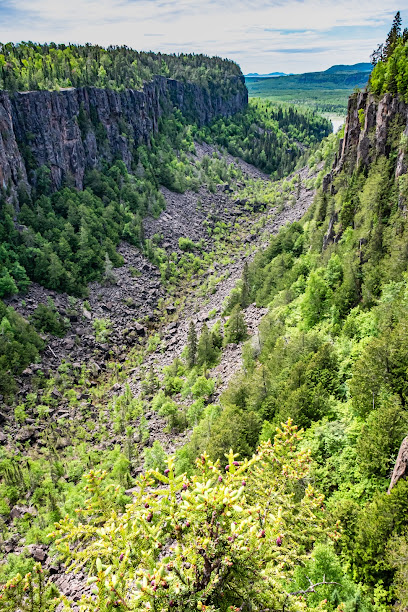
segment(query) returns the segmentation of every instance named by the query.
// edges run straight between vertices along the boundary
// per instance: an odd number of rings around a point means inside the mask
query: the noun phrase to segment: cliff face
[[[397,96],[386,94],[378,100],[371,93],[365,92],[350,96],[344,136],[340,143],[338,158],[331,173],[326,179],[325,183],[327,187],[333,178],[343,167],[347,167],[350,171],[359,166],[369,166],[374,159],[381,155],[389,156],[391,151],[397,150],[396,178],[406,173],[408,164],[408,148],[404,141],[408,136],[408,104]],[[404,138],[400,140],[403,132]]]
[[[118,92],[90,87],[55,91],[38,91],[11,94],[0,90],[0,185],[12,195],[21,183],[29,190],[35,179],[34,169],[46,164],[50,169],[53,190],[60,188],[64,181],[68,181],[81,190],[86,169],[98,167],[101,161],[120,159],[130,168],[133,160],[135,145],[148,142],[157,129],[160,116],[171,112],[174,107],[178,109],[190,120],[202,125],[207,123],[217,116],[230,116],[244,108],[248,100],[248,94],[243,82],[236,78],[233,94],[225,101],[215,90],[209,91],[194,84],[180,82],[162,77],[154,77],[141,91],[129,90]]]

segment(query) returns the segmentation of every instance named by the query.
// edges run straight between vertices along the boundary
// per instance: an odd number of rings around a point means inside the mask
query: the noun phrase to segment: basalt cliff
[[[406,173],[408,169],[408,148],[406,144],[408,137],[408,104],[400,97],[388,93],[379,98],[369,92],[359,92],[350,97],[344,133],[344,137],[340,140],[339,151],[331,173],[325,177],[324,188],[328,189],[336,175],[345,167],[350,171],[357,167],[369,167],[373,161],[382,155],[387,157],[391,154],[397,155],[397,159],[395,172],[396,178]]]
[[[0,92],[0,185],[11,199],[18,189],[24,187],[28,192],[37,179],[35,170],[42,166],[49,167],[52,187],[55,191],[66,183],[82,190],[85,170],[99,167],[103,160],[109,161],[121,159],[130,170],[137,161],[135,153],[138,144],[148,144],[153,134],[157,132],[160,117],[177,109],[191,122],[201,125],[208,123],[217,116],[229,117],[247,106],[248,94],[242,78],[233,76],[234,86],[228,98],[223,97],[215,87],[206,88],[192,83],[156,76],[139,91],[129,89],[122,92],[92,87],[72,88],[58,91]]]

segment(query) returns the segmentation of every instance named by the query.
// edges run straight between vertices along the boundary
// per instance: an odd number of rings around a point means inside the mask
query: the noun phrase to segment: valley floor
[[[30,415],[22,426],[16,423],[7,425],[2,442],[9,451],[26,453],[37,457],[44,445],[47,427],[51,424],[56,438],[56,447],[62,450],[72,444],[71,426],[80,422],[92,447],[102,453],[124,444],[124,435],[115,432],[107,404],[123,394],[128,384],[133,396],[140,394],[142,381],[149,369],[159,372],[180,355],[186,343],[190,320],[195,323],[198,333],[205,321],[212,325],[222,318],[226,300],[240,278],[246,261],[250,261],[256,251],[266,245],[270,235],[276,234],[283,225],[300,219],[312,203],[315,191],[307,186],[309,169],[300,170],[301,188],[295,193],[285,192],[286,202],[279,207],[257,212],[248,211],[228,186],[219,186],[214,194],[202,187],[198,193],[177,194],[162,188],[168,206],[158,219],[148,218],[145,222],[146,237],[161,233],[161,246],[170,252],[178,248],[178,238],[183,237],[204,241],[206,250],[217,249],[218,256],[206,272],[181,286],[173,296],[167,295],[158,270],[141,252],[127,244],[122,244],[119,250],[124,258],[124,265],[114,271],[116,283],[107,287],[95,283],[90,286],[89,310],[83,300],[78,300],[74,306],[78,314],[72,317],[72,326],[65,338],[48,337],[42,363],[29,366],[22,377],[19,398],[24,399],[30,391],[33,377],[41,370],[50,377],[65,359],[72,371],[79,371],[83,363],[92,368],[93,377],[78,385],[76,391],[77,401],[70,401],[55,387],[56,409],[50,411],[49,422],[40,426]],[[164,419],[151,409],[145,412],[149,436],[148,446],[159,440],[166,453],[172,454],[190,438],[191,428],[177,434],[169,430]],[[216,402],[233,376],[241,367],[241,345],[229,344],[223,349],[221,360],[209,373],[217,382],[212,401]],[[59,312],[67,312],[70,305],[68,296],[45,290],[39,286],[32,286],[24,298],[15,298],[9,302],[27,318],[38,304],[52,297]],[[68,595],[77,595],[82,589],[82,579],[63,575],[54,557],[49,556],[44,567],[52,567],[58,587]],[[239,231],[234,230],[234,236],[227,230],[218,241],[208,235],[203,221],[212,216],[228,224],[238,222]],[[267,309],[252,304],[245,309],[244,314],[250,336],[255,336],[260,321]],[[111,319],[113,333],[106,343],[96,342],[92,327],[95,320],[102,317]],[[10,518],[7,528],[13,535],[2,544],[3,551],[20,554],[24,549],[24,543]],[[147,345],[158,333],[160,340],[135,363],[129,362],[129,352]],[[237,161],[248,180],[269,180],[260,171],[241,161]],[[98,427],[98,420],[105,410],[107,424],[102,440]],[[47,556],[48,546],[31,547],[32,554]],[[115,362],[123,364],[120,375],[109,365]],[[211,152],[207,146],[198,147],[198,155]],[[143,470],[140,463],[133,475]]]

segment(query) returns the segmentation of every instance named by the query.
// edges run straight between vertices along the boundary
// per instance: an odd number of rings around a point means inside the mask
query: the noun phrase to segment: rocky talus
[[[129,371],[127,379],[110,385],[103,398],[104,408],[92,404],[95,399],[90,388],[78,392],[78,401],[75,406],[68,404],[56,387],[53,391],[59,406],[48,414],[55,437],[55,448],[61,451],[72,443],[70,436],[70,423],[81,422],[88,433],[91,447],[102,453],[124,443],[123,436],[115,431],[107,404],[123,393],[128,383],[133,395],[139,394],[146,370],[151,367],[160,376],[161,369],[180,355],[185,345],[190,320],[194,321],[198,333],[205,322],[210,326],[223,318],[224,303],[241,277],[244,264],[252,258],[257,249],[267,245],[269,236],[278,232],[283,225],[300,219],[312,203],[315,191],[307,188],[308,168],[300,172],[301,192],[286,193],[287,201],[283,206],[257,213],[245,211],[228,186],[220,186],[214,194],[203,188],[197,193],[176,194],[163,190],[168,207],[158,219],[145,219],[146,236],[163,233],[162,246],[169,250],[175,248],[180,235],[207,240],[206,247],[211,249],[212,243],[202,222],[212,214],[216,220],[240,222],[241,248],[232,253],[229,263],[214,262],[205,275],[193,280],[179,306],[166,301],[167,320],[156,328],[160,334],[160,345],[149,354],[141,365]],[[149,323],[139,324],[142,313],[146,313],[154,326],[155,309],[160,298],[167,296],[158,271],[136,248],[123,243],[119,249],[125,260],[124,267],[115,270],[116,283],[106,287],[96,283],[90,286],[89,311],[82,300],[76,302],[74,315],[67,295],[56,294],[37,286],[31,287],[25,298],[17,297],[12,301],[14,307],[28,317],[38,303],[52,296],[59,311],[71,317],[71,329],[65,338],[47,338],[48,346],[41,363],[28,368],[20,384],[22,398],[29,391],[31,376],[39,369],[52,373],[65,357],[71,364],[70,369],[80,371],[81,363],[94,364],[95,378],[91,385],[97,385],[97,373],[106,370],[106,360],[112,357],[119,362],[126,360],[129,350],[150,334]],[[65,574],[64,569],[46,545],[31,545],[27,551],[48,570],[59,589],[68,596],[77,601],[88,588],[85,574]],[[30,416],[22,426],[11,423],[11,414],[5,413],[4,432],[0,444],[16,451],[29,443],[33,452],[40,452],[45,443],[42,427]],[[148,445],[159,439],[167,453],[172,453],[189,439],[191,429],[180,433],[169,431],[163,418],[147,407],[145,414],[149,436]],[[220,363],[209,373],[217,382],[212,401],[217,402],[233,376],[241,367],[241,345],[229,344],[223,351]],[[26,506],[15,506],[8,520],[7,530],[12,534],[1,546],[2,552],[20,554],[28,547],[14,528],[18,520],[35,511],[28,498]],[[92,328],[93,321],[102,315],[114,322],[112,340],[103,347],[96,342]],[[267,309],[251,304],[243,311],[249,335],[256,344],[258,326]],[[98,418],[106,408],[107,434],[101,441],[98,429]],[[267,179],[242,161],[245,178]],[[217,279],[210,289],[206,284],[211,278]],[[190,222],[197,214],[199,221]],[[198,155],[212,152],[206,149]],[[85,423],[84,408],[88,415]],[[142,469],[141,463],[134,474]],[[136,447],[141,442],[135,438]]]

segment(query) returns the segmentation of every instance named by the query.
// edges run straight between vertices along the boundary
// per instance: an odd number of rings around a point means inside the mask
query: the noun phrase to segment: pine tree
[[[105,284],[115,284],[117,280],[115,275],[113,272],[113,265],[109,257],[108,253],[105,253],[105,261],[104,266],[103,279]]]
[[[401,36],[401,27],[402,21],[401,16],[399,10],[395,15],[391,29],[387,37],[384,49],[384,57],[385,59],[389,58],[392,54],[397,44],[398,40]]]
[[[145,394],[149,395],[153,395],[157,389],[159,385],[159,381],[152,365],[151,365],[147,374],[145,378],[142,382],[142,387]]]
[[[377,48],[378,49],[374,50],[370,57],[371,62],[374,67],[378,62],[383,60],[384,58],[384,44],[380,44]]]
[[[250,304],[251,300],[251,292],[250,279],[249,266],[247,262],[245,262],[243,270],[242,279],[242,284],[241,293],[240,304],[242,308],[246,308]]]
[[[187,365],[189,369],[195,366],[197,362],[197,336],[194,323],[190,321],[189,329],[187,339]]]
[[[212,336],[205,322],[202,328],[201,333],[198,344],[197,353],[197,363],[200,367],[205,364],[210,365],[214,360],[215,356],[215,352],[212,339]]]
[[[226,343],[237,343],[245,339],[247,335],[247,327],[240,306],[237,304],[233,309],[229,318],[225,326],[225,339]]]

